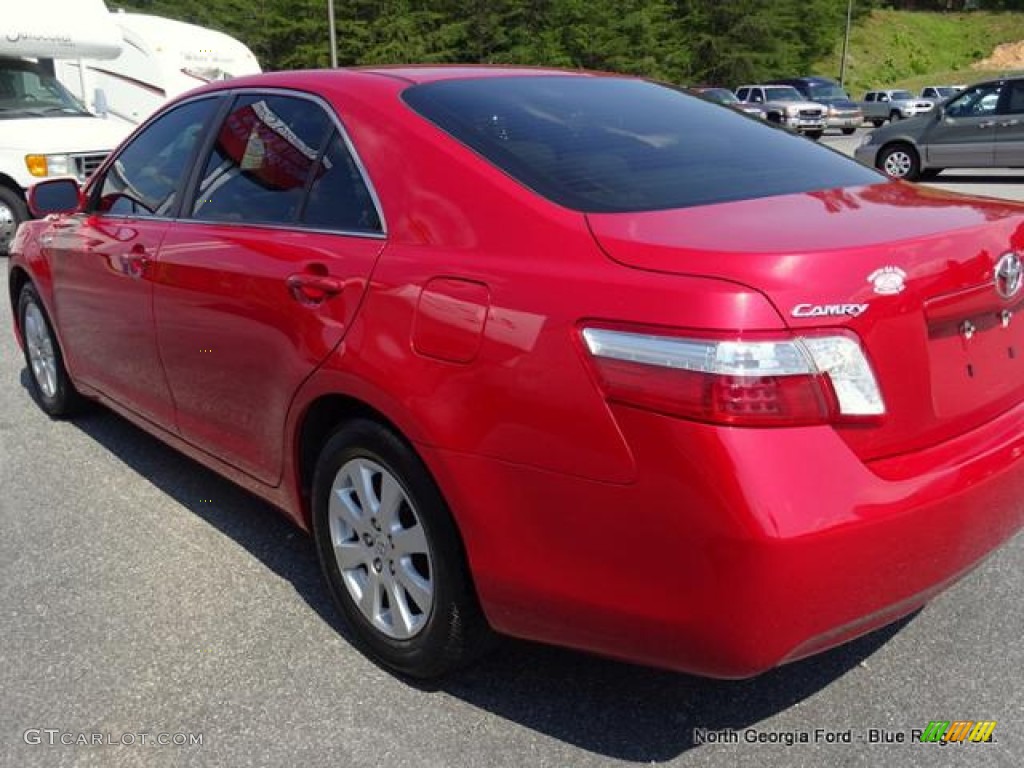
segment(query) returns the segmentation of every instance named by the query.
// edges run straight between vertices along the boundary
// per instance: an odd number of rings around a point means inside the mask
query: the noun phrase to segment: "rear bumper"
[[[826,121],[828,128],[858,128],[864,123],[864,118],[862,114],[854,114],[852,115],[845,115],[829,116]]]
[[[653,665],[716,677],[747,677],[850,640],[915,610],[986,557],[1024,525],[1024,410],[1024,405],[980,429],[929,451],[870,465],[861,463],[832,428],[769,430],[712,428],[624,408],[615,414],[635,454],[639,480],[631,485],[603,484],[477,457],[447,455],[423,448],[446,490],[462,531],[484,610],[495,629],[511,634]]]

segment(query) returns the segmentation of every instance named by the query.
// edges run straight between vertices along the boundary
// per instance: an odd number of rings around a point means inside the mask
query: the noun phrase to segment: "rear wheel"
[[[478,605],[458,533],[443,498],[424,465],[408,445],[393,432],[373,421],[361,419],[345,424],[325,445],[315,471],[313,495],[313,528],[318,553],[331,594],[362,647],[375,658],[396,671],[421,679],[441,676],[463,665],[485,648],[489,632]]]
[[[885,148],[879,153],[876,166],[892,178],[914,181],[920,176],[920,161],[916,150],[910,145],[903,143],[898,143]]]
[[[889,116],[890,122],[894,122],[898,121],[902,119],[902,114],[897,110],[892,110]]]
[[[885,120],[881,119],[872,119],[871,122],[874,127],[880,127],[884,124]]]
[[[27,208],[20,195],[8,187],[0,186],[0,255],[6,255],[19,225],[28,218]]]
[[[856,128],[854,127],[846,127],[842,129],[843,136],[844,135],[851,135],[856,132]]]
[[[31,284],[26,284],[21,291],[18,304],[18,320],[23,340],[24,354],[29,374],[29,388],[33,397],[42,409],[52,418],[62,418],[73,414],[81,404],[81,399],[66,370],[62,354],[51,324],[36,290]]]
[[[821,130],[814,130],[812,131],[806,131],[805,135],[815,141],[819,141],[825,132]]]

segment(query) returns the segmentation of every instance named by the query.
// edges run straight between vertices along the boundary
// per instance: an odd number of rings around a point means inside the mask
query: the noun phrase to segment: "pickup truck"
[[[877,90],[866,93],[861,105],[866,120],[871,122],[875,127],[881,126],[886,120],[894,121],[926,113],[932,110],[935,105],[935,100],[917,98],[907,90]]]
[[[794,131],[801,133],[814,140],[820,139],[826,128],[827,107],[819,103],[807,101],[794,87],[786,85],[745,85],[736,89],[736,94],[740,101],[755,104],[765,110],[767,120],[778,123]]]

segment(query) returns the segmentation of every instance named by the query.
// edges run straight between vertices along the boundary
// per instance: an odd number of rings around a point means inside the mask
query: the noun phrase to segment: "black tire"
[[[824,133],[824,130],[814,130],[805,132],[805,135],[812,140],[817,141],[821,139]]]
[[[29,218],[27,207],[20,194],[6,186],[0,185],[0,256],[8,254],[10,244],[20,223]]]
[[[881,119],[872,119],[871,122],[874,127],[880,127],[884,124],[885,120]]]
[[[842,128],[842,134],[847,136],[851,135],[856,132],[856,128],[854,127],[844,127],[846,128]]]
[[[318,554],[331,595],[363,650],[389,668],[412,677],[424,679],[440,677],[468,663],[486,649],[492,636],[477,602],[459,533],[442,496],[424,464],[409,446],[391,430],[369,419],[356,419],[342,426],[326,443],[316,466],[313,487],[313,531]],[[404,497],[395,508],[390,525],[384,524],[387,514],[380,507],[384,486],[395,481]],[[405,587],[413,569],[430,594],[429,609],[412,615],[424,599]],[[417,536],[402,536],[402,541],[424,540],[425,555],[402,556],[400,536],[414,530]],[[354,483],[348,485],[350,477],[372,477],[363,493],[378,496],[367,500],[370,507],[369,521]],[[334,546],[345,547],[361,562],[357,565],[350,559],[344,573]],[[409,615],[419,625],[397,627]],[[353,589],[361,591],[365,608],[371,615],[366,615]],[[391,610],[399,601],[406,610]],[[333,496],[336,512],[332,515],[330,505]],[[390,616],[390,631],[384,611]]]
[[[17,316],[23,342],[25,362],[28,372],[30,394],[39,406],[51,417],[57,419],[67,418],[79,410],[84,401],[75,388],[67,372],[61,350],[49,318],[34,286],[29,283],[22,288],[19,296]],[[38,363],[42,359],[50,361],[45,365]]]
[[[920,174],[920,160],[916,149],[907,143],[900,142],[884,147],[879,153],[876,160],[876,167],[893,178],[914,181],[918,179]]]
[[[902,119],[902,114],[896,110],[891,110],[889,117],[890,122],[896,122]]]
[[[919,180],[930,180],[935,178],[945,169],[939,168],[929,168],[920,170],[918,176]]]

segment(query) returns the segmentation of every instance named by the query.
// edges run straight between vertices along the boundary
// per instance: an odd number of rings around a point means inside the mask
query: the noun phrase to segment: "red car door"
[[[197,187],[188,211],[167,236],[161,249],[154,301],[159,350],[177,409],[177,422],[183,437],[266,483],[275,484],[281,475],[284,424],[290,404],[301,383],[341,340],[354,315],[384,241],[380,214],[333,116],[320,101],[306,96],[247,92],[233,102],[194,183]]]
[[[153,318],[153,274],[158,251],[169,228],[181,179],[191,159],[204,123],[211,117],[219,98],[208,98],[187,103],[154,121],[125,146],[92,187],[87,212],[54,222],[47,240],[54,272],[54,303],[68,363],[78,381],[94,388],[124,406],[166,428],[174,428],[174,412],[156,345]]]

